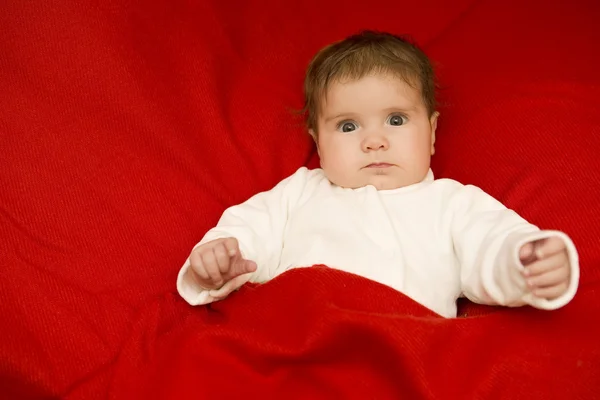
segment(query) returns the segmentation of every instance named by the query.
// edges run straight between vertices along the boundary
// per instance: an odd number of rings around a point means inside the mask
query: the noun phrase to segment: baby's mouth
[[[372,163],[366,166],[365,168],[375,168],[379,169],[384,168],[388,168],[394,166],[393,164],[381,162],[375,162],[377,163]]]

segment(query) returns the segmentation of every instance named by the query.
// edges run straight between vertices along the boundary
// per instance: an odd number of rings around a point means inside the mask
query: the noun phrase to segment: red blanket
[[[560,312],[546,312],[526,308],[516,311],[497,309],[494,313],[451,320],[440,318],[392,289],[350,274],[322,267],[291,271],[266,284],[244,288],[226,300],[193,310],[181,306],[181,300],[174,296],[164,297],[145,310],[118,359],[110,392],[110,399],[150,398],[155,399],[253,398],[280,399],[400,399],[591,399],[598,395],[600,376],[598,367],[600,327],[585,321],[586,315],[599,315],[600,305],[597,301],[585,306],[585,302],[598,296],[584,295]]]
[[[73,399],[136,398],[201,398],[261,390],[285,398],[313,391],[316,397],[339,398],[346,394],[380,398],[393,391],[407,398],[510,398],[593,398],[600,391],[598,330],[583,319],[597,316],[600,300],[599,191],[600,112],[599,31],[600,5],[597,1],[494,0],[350,1],[209,0],[4,1],[0,17],[0,399],[68,398]],[[248,287],[210,309],[189,307],[175,293],[175,275],[193,247],[227,207],[273,185],[302,165],[317,163],[313,145],[294,110],[302,107],[302,76],[309,58],[322,46],[365,27],[413,35],[435,62],[440,78],[440,116],[433,173],[480,186],[542,228],[565,230],[573,239],[581,255],[581,288],[572,304],[557,312],[465,306],[459,320],[438,319],[400,294],[365,280],[325,269],[296,270],[260,287]]]

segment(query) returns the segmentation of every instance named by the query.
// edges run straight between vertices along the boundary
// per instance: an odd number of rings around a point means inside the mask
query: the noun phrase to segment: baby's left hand
[[[569,259],[564,241],[558,237],[553,237],[528,243],[522,246],[519,252],[521,262],[525,268],[523,274],[529,288],[536,297],[544,298],[551,300],[559,297],[566,292],[570,281],[570,271],[571,271]]]

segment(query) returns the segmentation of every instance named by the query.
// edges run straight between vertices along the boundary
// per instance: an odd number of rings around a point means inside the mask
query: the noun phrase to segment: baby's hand
[[[200,287],[208,290],[217,289],[238,276],[256,271],[257,267],[256,263],[242,258],[237,239],[233,238],[223,238],[214,240],[201,245],[193,250],[190,256],[190,267],[188,271],[192,279],[196,281]]]
[[[535,296],[551,300],[559,297],[566,292],[570,281],[570,271],[571,271],[569,259],[564,241],[558,237],[553,237],[528,243],[522,246],[519,252],[520,259],[525,268],[523,274],[530,289]]]

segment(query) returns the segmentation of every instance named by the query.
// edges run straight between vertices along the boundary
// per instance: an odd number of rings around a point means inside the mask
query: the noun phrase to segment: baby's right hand
[[[217,239],[203,244],[194,249],[190,256],[190,267],[188,271],[192,279],[196,281],[199,286],[207,290],[217,289],[238,276],[256,271],[257,267],[255,262],[242,258],[237,239],[232,238],[227,238]]]

